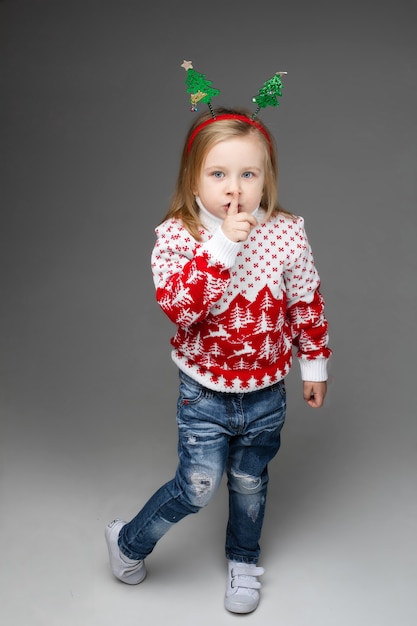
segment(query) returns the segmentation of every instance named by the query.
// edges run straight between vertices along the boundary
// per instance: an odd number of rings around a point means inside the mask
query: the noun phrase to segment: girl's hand
[[[239,204],[239,193],[234,191],[232,198],[226,217],[223,222],[222,229],[227,238],[236,243],[242,241],[246,241],[251,231],[257,224],[256,218],[247,212],[239,213],[238,202]]]
[[[303,386],[303,395],[304,399],[310,407],[315,408],[320,408],[323,404],[327,389],[327,381],[319,382],[312,382],[304,381]]]

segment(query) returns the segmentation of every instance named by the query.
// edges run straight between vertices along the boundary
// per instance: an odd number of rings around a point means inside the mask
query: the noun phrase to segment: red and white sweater
[[[157,302],[178,329],[172,340],[172,359],[181,370],[208,388],[224,392],[250,392],[270,385],[284,378],[291,368],[293,345],[297,346],[302,380],[322,381],[327,379],[327,362],[331,353],[328,347],[328,327],[324,312],[324,302],[319,289],[320,281],[304,228],[304,218],[281,214],[266,221],[264,212],[259,208],[255,213],[258,223],[245,242],[234,243],[223,234],[220,220],[203,209],[201,214],[204,224],[201,242],[196,242],[179,220],[169,219],[156,228],[156,240],[151,259]]]

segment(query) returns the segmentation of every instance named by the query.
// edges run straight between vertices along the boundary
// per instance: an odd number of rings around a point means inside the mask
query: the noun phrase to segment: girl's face
[[[194,195],[199,196],[204,207],[212,214],[222,220],[226,217],[233,193],[237,191],[239,195],[239,212],[253,213],[260,203],[262,197],[265,177],[265,149],[261,139],[254,134],[227,139],[216,144],[209,150],[203,163]]]

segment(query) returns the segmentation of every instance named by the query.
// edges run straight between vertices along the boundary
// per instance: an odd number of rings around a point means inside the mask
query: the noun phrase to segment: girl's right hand
[[[234,242],[239,242],[246,241],[251,231],[257,224],[256,218],[252,215],[245,212],[239,213],[239,193],[234,191],[232,198],[226,217],[223,222],[222,227],[223,232],[227,238]]]

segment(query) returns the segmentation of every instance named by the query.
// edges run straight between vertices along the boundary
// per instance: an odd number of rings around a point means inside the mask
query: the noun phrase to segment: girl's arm
[[[300,363],[302,379],[309,382],[310,388],[310,394],[306,389],[304,395],[311,406],[315,405],[310,396],[313,392],[316,404],[322,402],[326,391],[321,388],[311,389],[312,383],[327,381],[327,363],[332,351],[328,347],[328,325],[324,310],[324,300],[320,292],[320,279],[314,261],[311,249],[304,228],[304,222],[303,218],[298,218],[294,230],[294,248],[285,272],[285,279],[288,302],[287,313],[291,326],[294,345],[298,348],[297,356]]]
[[[162,309],[175,324],[185,327],[204,319],[214,304],[220,299],[230,283],[230,269],[233,265],[240,246],[226,238],[219,228],[208,242],[202,243],[196,242],[182,225],[177,220],[169,220],[156,229],[157,238],[152,255],[152,268],[157,300]]]

